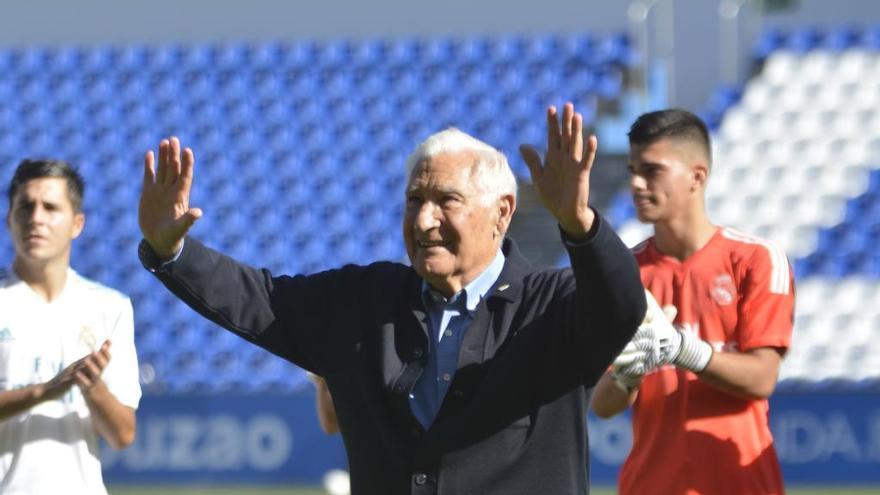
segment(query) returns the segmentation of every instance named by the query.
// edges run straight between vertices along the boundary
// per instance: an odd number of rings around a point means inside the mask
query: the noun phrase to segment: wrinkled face
[[[638,219],[642,222],[651,223],[670,221],[687,211],[694,198],[694,194],[702,194],[696,188],[706,178],[696,173],[695,160],[699,161],[699,156],[692,146],[679,140],[665,138],[646,145],[631,145],[629,158],[630,188]]]
[[[413,169],[405,192],[406,202],[403,223],[403,234],[408,256],[415,271],[433,287],[447,295],[454,294],[481,273],[491,262],[500,246],[503,230],[499,230],[499,217],[507,215],[499,206],[504,200],[484,202],[482,189],[473,181],[472,170],[476,157],[468,153],[440,154],[420,162]]]
[[[25,263],[43,263],[61,259],[68,259],[72,241],[82,231],[85,216],[81,213],[75,213],[67,191],[67,182],[64,178],[48,177],[30,180],[20,187],[13,199],[7,218],[7,224],[11,233],[16,253],[16,260]]]

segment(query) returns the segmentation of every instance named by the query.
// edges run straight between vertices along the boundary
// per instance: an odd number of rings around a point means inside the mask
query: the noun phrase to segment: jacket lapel
[[[383,358],[383,369],[384,379],[395,415],[402,419],[401,424],[409,430],[425,431],[412,413],[409,402],[409,394],[416,382],[423,373],[430,344],[427,316],[421,300],[421,279],[413,272],[406,292],[400,296],[407,299],[407,304],[399,304],[397,324],[388,322],[383,330],[386,334],[383,338],[386,347]]]
[[[428,439],[431,443],[438,442],[434,447],[442,449],[439,445],[450,438],[450,429],[454,429],[458,413],[468,404],[481,383],[485,368],[479,365],[492,358],[508,337],[510,330],[515,324],[514,319],[520,303],[523,288],[522,279],[528,271],[529,265],[512,240],[506,238],[502,248],[505,255],[505,264],[498,279],[483,301],[479,304],[462,342],[457,369],[449,390],[429,431]]]

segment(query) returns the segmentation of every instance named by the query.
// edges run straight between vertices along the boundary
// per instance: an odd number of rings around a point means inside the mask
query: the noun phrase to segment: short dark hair
[[[16,194],[22,186],[31,180],[43,178],[61,178],[66,180],[69,199],[76,213],[82,212],[82,205],[85,189],[84,179],[75,168],[65,161],[49,159],[24,159],[18,165],[9,186],[8,193],[9,206],[11,207]]]
[[[643,114],[633,123],[628,134],[630,145],[642,146],[651,144],[663,138],[674,138],[683,139],[701,145],[711,163],[711,147],[710,136],[707,126],[699,117],[688,111],[680,109],[666,109]]]

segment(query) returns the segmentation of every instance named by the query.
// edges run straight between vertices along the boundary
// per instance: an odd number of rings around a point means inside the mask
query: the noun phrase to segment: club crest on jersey
[[[97,349],[96,346],[97,340],[95,335],[92,329],[87,325],[83,325],[80,330],[79,341],[82,344],[90,351],[88,352],[93,352]]]
[[[728,305],[734,302],[736,294],[736,288],[730,276],[726,274],[715,277],[713,286],[710,291],[712,297],[720,306]]]

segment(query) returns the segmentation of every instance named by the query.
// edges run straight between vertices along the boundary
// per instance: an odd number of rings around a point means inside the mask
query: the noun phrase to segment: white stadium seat
[[[768,55],[761,72],[747,83],[739,102],[726,111],[713,138],[713,168],[707,190],[707,206],[711,219],[718,224],[731,226],[765,237],[783,248],[793,262],[811,255],[819,248],[820,230],[834,228],[846,220],[848,202],[867,191],[872,175],[880,166],[880,54],[863,49],[851,49],[841,52],[815,50],[802,54],[779,50]],[[781,367],[780,378],[810,380],[880,378],[880,280],[858,276],[831,279],[815,277],[798,278],[795,326],[792,346]],[[628,245],[635,245],[650,234],[650,228],[631,221],[618,230]],[[832,265],[839,272],[848,264]],[[838,254],[825,252],[826,257]]]

